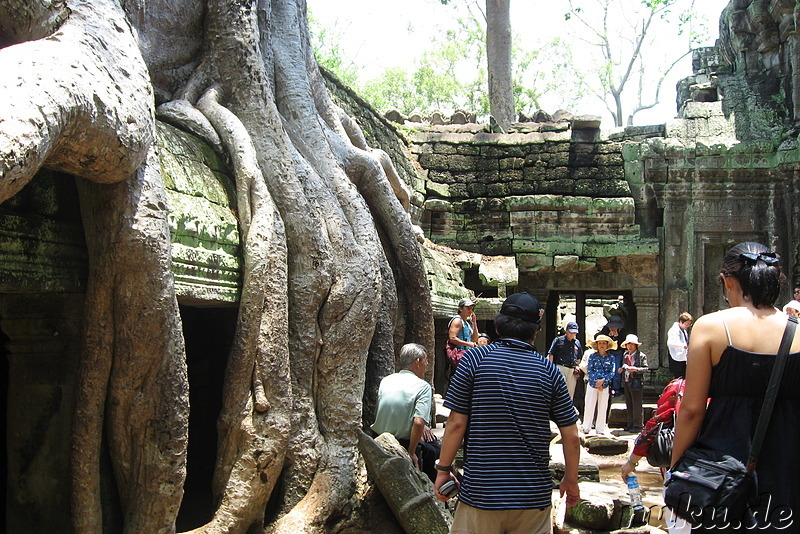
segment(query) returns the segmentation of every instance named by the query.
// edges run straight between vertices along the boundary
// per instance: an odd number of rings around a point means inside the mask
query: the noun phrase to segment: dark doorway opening
[[[212,479],[217,455],[217,437],[216,424],[222,403],[222,392],[227,361],[235,330],[238,308],[200,308],[181,306],[180,310],[185,340],[190,400],[189,439],[186,480],[183,499],[176,523],[177,531],[186,531],[202,526],[212,519],[216,506],[212,492]]]
[[[546,311],[546,343],[544,349],[546,355],[553,341],[556,337],[564,334],[566,323],[572,321],[577,322],[579,327],[578,338],[585,352],[588,340],[593,340],[596,333],[606,324],[609,317],[616,315],[621,317],[625,324],[625,333],[635,333],[637,324],[636,313],[631,290],[614,290],[598,291],[551,291],[548,296]],[[573,399],[578,412],[583,416],[585,386],[583,379],[578,381]]]
[[[545,350],[549,349],[550,345],[555,337],[563,335],[566,322],[573,321],[578,323],[580,331],[577,337],[585,349],[587,340],[592,339],[598,330],[605,325],[609,316],[616,315],[620,316],[625,324],[625,331],[635,334],[637,326],[636,311],[632,296],[632,292],[628,290],[610,290],[608,291],[553,291],[549,293],[546,310],[547,325],[546,330],[546,345]]]

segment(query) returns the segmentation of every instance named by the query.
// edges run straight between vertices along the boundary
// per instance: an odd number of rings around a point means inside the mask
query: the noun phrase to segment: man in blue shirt
[[[540,328],[541,313],[539,300],[527,293],[516,293],[505,300],[494,322],[499,338],[491,345],[467,350],[453,376],[444,405],[451,410],[444,435],[435,485],[437,499],[448,500],[438,492],[441,485],[453,478],[453,460],[463,440],[465,445],[464,475],[451,534],[542,534],[551,532],[551,508],[552,482],[549,467],[550,419],[560,428],[565,461],[565,474],[560,485],[562,494],[566,493],[568,507],[576,504],[580,497],[577,476],[580,451],[576,412],[563,377],[556,367],[534,349],[533,343]]]
[[[556,365],[564,378],[571,398],[574,398],[577,380],[581,373],[580,364],[582,353],[582,346],[577,337],[580,328],[576,322],[568,322],[566,326],[566,333],[562,336],[556,337],[553,341],[547,355],[548,359]]]

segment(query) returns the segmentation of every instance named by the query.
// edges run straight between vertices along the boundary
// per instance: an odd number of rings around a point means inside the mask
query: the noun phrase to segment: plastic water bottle
[[[640,487],[639,485],[637,475],[631,474],[627,479],[627,485],[629,493],[630,502],[631,506],[634,510],[638,509],[643,508],[643,505]]]

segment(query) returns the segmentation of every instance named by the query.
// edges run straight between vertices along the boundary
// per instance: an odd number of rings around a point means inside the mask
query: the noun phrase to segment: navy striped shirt
[[[459,494],[460,500],[475,508],[493,510],[544,508],[550,506],[553,487],[549,466],[550,419],[560,427],[573,425],[578,418],[563,377],[555,365],[539,354],[530,344],[512,339],[502,339],[490,345],[467,350],[459,363],[446,394],[444,406],[469,417],[465,439],[464,479]]]

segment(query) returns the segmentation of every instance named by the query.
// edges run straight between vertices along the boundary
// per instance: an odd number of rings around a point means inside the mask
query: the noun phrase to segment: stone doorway
[[[181,306],[180,311],[185,341],[190,400],[189,443],[187,458],[187,475],[184,490],[184,496],[176,523],[177,531],[187,531],[203,525],[212,518],[215,507],[212,491],[212,478],[216,460],[217,446],[216,425],[222,402],[222,391],[227,360],[235,330],[238,308],[202,308]]]

